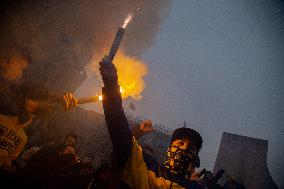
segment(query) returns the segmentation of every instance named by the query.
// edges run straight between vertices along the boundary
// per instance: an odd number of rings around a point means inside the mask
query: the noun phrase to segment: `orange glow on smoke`
[[[135,58],[125,55],[120,51],[118,51],[113,61],[117,69],[118,77],[118,82],[120,86],[120,92],[122,96],[123,100],[124,99],[128,97],[131,97],[137,100],[141,98],[142,96],[141,94],[145,88],[145,86],[144,77],[147,75],[148,71],[147,65],[145,64],[141,61]],[[90,66],[91,71],[95,72],[95,74],[98,78],[102,78],[101,77],[99,73],[99,66],[98,62],[100,61],[102,56],[97,56],[99,57],[94,57],[91,67]],[[103,96],[99,96],[100,100],[102,100]]]
[[[139,99],[142,97],[141,93],[142,93],[145,87],[145,83],[143,79],[143,77],[147,74],[148,70],[146,65],[142,62],[137,59],[124,55],[124,54],[120,52],[118,53],[117,53],[115,58],[113,62],[115,65],[117,69],[118,75],[118,82],[121,88],[120,89],[120,93],[121,91],[122,98],[126,98],[130,96],[134,98],[135,99]]]
[[[21,78],[23,71],[27,68],[28,64],[29,64],[27,59],[25,57],[18,55],[13,55],[8,61],[7,63],[1,61],[0,64],[0,71],[1,69],[3,70],[3,74],[2,76],[8,80],[16,80]]]

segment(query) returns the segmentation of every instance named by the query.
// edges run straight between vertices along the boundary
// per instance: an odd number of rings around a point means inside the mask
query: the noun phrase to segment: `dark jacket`
[[[123,179],[130,188],[140,189],[145,187],[145,183],[149,183],[149,187],[154,186],[161,186],[161,188],[169,188],[171,182],[177,183],[179,185],[173,184],[172,189],[177,188],[195,189],[199,189],[204,188],[197,182],[189,182],[183,179],[171,176],[169,172],[160,165],[157,160],[145,152],[142,152],[142,150],[132,136],[130,128],[122,107],[122,101],[118,84],[113,86],[105,86],[102,91],[103,91],[103,105],[107,126],[119,166],[120,168],[124,168],[125,176],[124,174]]]
[[[2,114],[12,116],[17,116],[23,114],[25,111],[25,107],[26,99],[46,99],[48,96],[48,92],[46,88],[45,87],[30,83],[23,83],[19,81],[11,81],[4,78],[0,76],[0,114]]]

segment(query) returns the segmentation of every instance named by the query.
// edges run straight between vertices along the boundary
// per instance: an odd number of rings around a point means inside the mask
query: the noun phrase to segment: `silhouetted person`
[[[86,153],[85,156],[82,161],[82,166],[80,171],[81,183],[80,188],[85,189],[89,186],[93,179],[95,175],[95,169],[93,164],[94,156],[94,155],[90,153]]]
[[[80,175],[80,171],[82,167],[82,163],[80,159],[76,154],[73,146],[67,146],[59,152],[54,148],[52,147],[44,149],[33,156],[26,166],[27,186],[34,188],[52,188],[56,189],[71,188],[77,189],[81,186]]]
[[[206,188],[211,189],[222,189],[222,186],[218,184],[218,180],[221,178],[225,171],[226,170],[222,169],[218,171],[215,175],[215,177],[211,171],[205,171],[203,176],[201,180],[201,182]]]
[[[29,63],[29,57],[19,52],[5,59],[1,58],[0,61],[0,142],[0,172],[9,174],[14,168],[12,163],[20,154],[24,148],[27,142],[27,136],[24,130],[31,122],[35,115],[45,116],[55,108],[55,104],[60,105],[67,109],[74,108],[77,104],[77,99],[70,93],[63,94],[51,93],[45,88],[41,86],[28,83],[24,83],[20,80],[23,72]]]
[[[64,139],[63,143],[58,145],[56,150],[59,152],[63,150],[66,146],[73,146],[76,151],[75,146],[76,145],[78,140],[78,136],[77,135],[73,133],[70,133],[66,135]]]
[[[195,175],[194,170],[197,165],[198,153],[202,145],[202,138],[199,133],[192,129],[188,128],[180,128],[174,131],[167,154],[167,159],[164,165],[160,165],[150,154],[143,152],[141,147],[137,144],[136,140],[132,136],[127,120],[122,107],[122,101],[120,92],[120,88],[118,84],[118,78],[116,69],[108,57],[105,57],[100,63],[100,71],[104,84],[102,91],[103,93],[103,106],[108,129],[119,168],[123,170],[123,181],[131,188],[136,189],[149,187],[150,188],[182,188],[180,187],[191,189],[203,188],[197,179],[188,181]]]
[[[110,164],[104,163],[102,165],[98,167],[95,173],[94,180],[93,178],[92,184],[90,188],[93,189],[106,189],[110,187],[112,182],[113,176],[114,178],[114,173],[113,169]]]

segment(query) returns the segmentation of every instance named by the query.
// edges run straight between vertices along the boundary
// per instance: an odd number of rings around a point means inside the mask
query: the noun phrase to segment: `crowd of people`
[[[67,188],[85,188],[97,189],[118,188],[147,189],[178,189],[182,188],[191,189],[215,189],[219,188],[228,189],[240,189],[245,188],[242,184],[231,178],[223,187],[217,183],[225,171],[221,170],[213,176],[212,172],[204,170],[199,172],[195,169],[200,167],[199,153],[202,147],[203,139],[198,132],[190,128],[182,127],[177,129],[173,132],[164,163],[159,163],[153,154],[151,148],[141,147],[137,141],[139,137],[153,130],[151,121],[146,120],[131,130],[122,106],[122,101],[116,68],[108,56],[104,57],[100,63],[100,72],[104,85],[102,89],[104,113],[107,127],[113,147],[111,155],[111,162],[98,165],[96,169],[92,162],[95,156],[95,152],[86,153],[84,157],[78,157],[76,145],[78,139],[76,135],[72,134],[67,135],[63,144],[58,145],[51,139],[47,139],[45,145],[38,147],[31,147],[24,151],[28,138],[24,129],[30,124],[34,116],[45,116],[57,106],[61,106],[66,110],[77,107],[77,99],[70,93],[61,94],[48,91],[46,88],[34,84],[21,82],[20,78],[23,71],[29,64],[29,57],[24,54],[17,53],[5,58],[1,57],[0,78],[0,171],[1,185],[11,188],[23,187],[32,188],[58,189]]]

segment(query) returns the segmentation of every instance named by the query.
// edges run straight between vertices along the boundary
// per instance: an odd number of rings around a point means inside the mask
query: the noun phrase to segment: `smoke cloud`
[[[29,0],[23,0],[21,1],[7,1],[1,3],[0,14],[0,56],[3,58],[10,54],[9,49],[17,47],[26,51],[30,56],[30,64],[26,72],[25,79],[41,82],[51,89],[62,91],[74,91],[82,82],[86,76],[83,71],[84,66],[92,62],[95,56],[99,56],[105,54],[108,50],[111,44],[117,29],[122,23],[125,17],[130,11],[135,13],[133,21],[129,25],[125,37],[121,46],[125,55],[138,58],[144,50],[151,46],[158,31],[163,21],[169,13],[171,5],[171,0],[110,0],[106,1],[96,0],[87,0],[83,1],[75,0],[64,1],[50,0],[43,1]],[[136,10],[140,7],[139,11]]]

